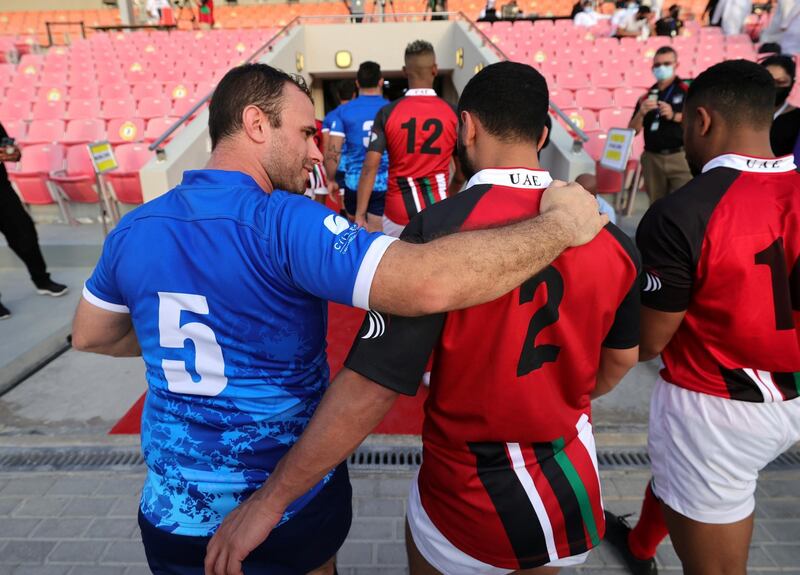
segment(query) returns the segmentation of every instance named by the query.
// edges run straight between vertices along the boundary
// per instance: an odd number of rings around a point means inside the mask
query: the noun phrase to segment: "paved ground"
[[[135,519],[143,474],[103,472],[57,473],[0,473],[0,575],[128,575],[148,573]],[[354,472],[353,477],[355,519],[349,538],[339,555],[339,572],[343,575],[398,575],[407,573],[403,536],[403,515],[410,473],[364,473]],[[777,471],[763,474],[758,494],[757,525],[750,553],[750,573],[778,572],[800,574],[800,500],[797,496],[800,471]],[[648,473],[638,471],[606,471],[602,473],[606,507],[620,513],[637,512]],[[566,573],[623,573],[619,563],[602,544],[581,569],[562,571]],[[667,541],[659,550],[657,559],[662,570],[677,572],[679,568],[676,555]]]

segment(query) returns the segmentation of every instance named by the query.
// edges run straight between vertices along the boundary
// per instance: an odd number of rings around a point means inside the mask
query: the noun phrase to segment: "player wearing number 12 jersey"
[[[649,441],[653,480],[647,491],[639,523],[630,535],[619,522],[612,540],[633,567],[643,570],[668,530],[686,573],[745,573],[753,520],[755,483],[760,469],[800,439],[800,192],[800,176],[791,156],[776,159],[769,148],[775,89],[770,74],[757,64],[741,60],[718,64],[697,77],[689,89],[684,118],[684,139],[689,163],[698,176],[683,188],[653,205],[645,215],[636,234],[647,276],[643,283],[642,354],[645,359],[661,354],[664,365],[651,402]]]
[[[459,170],[450,183],[450,164],[455,152],[457,119],[452,106],[437,96],[432,86],[438,72],[434,49],[429,42],[418,40],[406,46],[403,71],[409,81],[409,88],[404,97],[382,108],[375,118],[367,154],[359,183],[356,221],[363,225],[372,193],[380,160],[383,154],[388,151],[389,171],[382,231],[397,238],[411,218],[426,207],[458,192],[464,182]]]
[[[611,223],[591,244],[564,253],[549,267],[509,293],[489,303],[458,311],[415,319],[369,313],[345,365],[365,377],[401,393],[415,394],[430,353],[435,350],[423,435],[424,456],[418,479],[413,481],[408,510],[410,567],[412,575],[433,567],[443,573],[464,575],[504,573],[547,565],[554,567],[579,564],[604,535],[604,523],[591,420],[590,397],[609,391],[638,358],[638,258],[633,242]],[[537,214],[543,190],[552,182],[548,173],[538,168],[537,153],[545,138],[548,91],[544,78],[530,66],[507,62],[486,67],[466,85],[460,101],[459,158],[466,174],[471,175],[466,191],[427,208],[413,218],[403,232],[404,240],[421,243],[454,231],[490,227]]]

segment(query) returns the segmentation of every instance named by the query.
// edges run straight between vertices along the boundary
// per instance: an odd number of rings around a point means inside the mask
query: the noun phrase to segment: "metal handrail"
[[[243,63],[250,63],[273,45],[273,43],[295,26],[302,21],[325,20],[340,20],[347,21],[357,17],[365,20],[378,17],[384,20],[387,18],[429,16],[455,16],[465,21],[469,26],[470,30],[474,30],[490,48],[503,60],[509,60],[508,56],[462,11],[454,12],[422,12],[369,14],[325,15],[317,15],[297,16],[284,26],[264,44],[253,52]],[[200,100],[152,143],[147,147],[151,151],[155,151],[159,158],[164,158],[164,150],[161,146],[167,139],[194,115],[203,106],[211,99],[214,90],[212,90]],[[554,102],[550,101],[549,105],[556,113],[572,130],[583,143],[590,139]]]
[[[565,114],[561,108],[552,101],[549,101],[549,107],[554,110],[559,117],[563,120],[578,137],[582,142],[586,142],[591,138],[580,128]],[[488,45],[499,56],[504,60],[509,60],[508,56],[504,53],[502,49],[498,46],[478,27],[476,23],[471,20],[464,15],[464,19],[469,23],[470,29],[475,31],[482,39],[485,45]]]

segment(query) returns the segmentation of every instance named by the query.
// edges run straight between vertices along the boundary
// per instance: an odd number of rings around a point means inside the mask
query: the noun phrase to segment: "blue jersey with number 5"
[[[377,113],[390,102],[381,96],[373,95],[360,96],[349,102],[338,107],[330,128],[330,136],[344,136],[340,167],[345,173],[345,184],[348,190],[357,191],[361,170],[370,140],[372,126]],[[388,154],[384,152],[373,189],[377,192],[383,192],[387,191],[388,175]]]
[[[214,532],[225,516],[264,482],[277,463],[304,430],[330,381],[325,349],[327,300],[367,308],[372,276],[390,240],[380,234],[369,234],[305,197],[280,191],[265,194],[247,174],[205,170],[185,173],[182,185],[128,214],[106,240],[100,261],[84,288],[84,297],[89,303],[116,313],[129,313],[141,347],[149,387],[142,420],[142,444],[148,470],[141,503],[142,513],[156,527],[182,535],[206,536]],[[283,520],[288,520],[320,491],[327,478],[290,506]]]

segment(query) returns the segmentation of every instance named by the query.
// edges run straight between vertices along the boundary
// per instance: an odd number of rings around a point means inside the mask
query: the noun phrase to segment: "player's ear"
[[[432,76],[435,78],[438,74],[438,65],[434,63],[431,69],[432,71]]]
[[[710,112],[706,107],[698,106],[695,111],[696,117],[695,119],[698,127],[698,134],[703,137],[707,136],[712,126],[712,116]]]
[[[549,130],[548,126],[544,126],[541,134],[539,139],[537,143],[537,152],[541,151],[548,139],[549,135]]]
[[[260,144],[264,143],[267,139],[268,132],[269,120],[261,109],[254,105],[247,105],[242,112],[242,119],[243,129],[249,138],[253,141]]]
[[[408,77],[408,74],[406,66],[404,65],[402,68],[403,75],[406,77]]]
[[[463,126],[463,140],[464,144],[471,144],[474,142],[476,135],[476,129],[475,118],[467,111],[462,111],[460,119]]]

